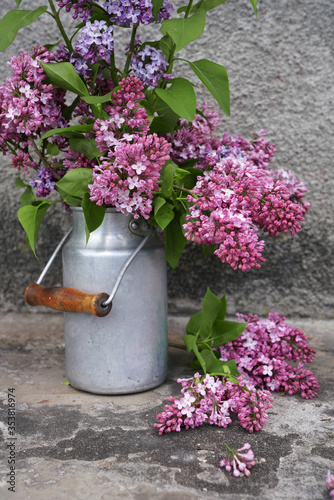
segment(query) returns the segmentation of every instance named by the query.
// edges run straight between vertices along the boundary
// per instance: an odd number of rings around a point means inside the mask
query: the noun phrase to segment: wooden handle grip
[[[89,294],[85,292],[70,288],[61,287],[59,288],[47,288],[37,284],[30,284],[25,291],[25,300],[29,305],[34,306],[40,305],[57,310],[67,312],[76,312],[93,314],[100,317],[103,317],[109,314],[112,304],[102,307],[102,303],[107,300],[109,296],[105,293],[93,294]]]

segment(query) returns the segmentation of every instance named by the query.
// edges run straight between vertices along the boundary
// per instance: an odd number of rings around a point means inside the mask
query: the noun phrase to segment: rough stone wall
[[[333,138],[334,101],[333,90],[334,4],[332,0],[282,0],[275,2],[268,0],[258,0],[258,20],[248,0],[231,0],[209,14],[206,29],[195,49],[190,46],[182,51],[182,56],[193,60],[207,58],[225,66],[229,74],[231,97],[231,117],[222,116],[220,132],[228,131],[250,137],[253,132],[265,127],[271,140],[276,143],[277,151],[272,167],[290,169],[309,188],[308,199],[312,206],[300,233],[294,237],[282,235],[276,238],[266,238],[265,262],[260,270],[252,270],[247,273],[236,272],[213,256],[204,258],[200,249],[192,245],[188,246],[176,271],[169,270],[169,287],[170,311],[187,313],[197,308],[208,285],[217,294],[227,293],[230,314],[237,311],[264,314],[273,309],[285,315],[330,319],[334,317],[334,278],[332,254],[334,244],[333,231],[333,159],[334,155]],[[13,186],[16,174],[3,157],[1,163],[2,181],[0,185],[0,202],[1,206],[0,233],[1,262],[0,275],[0,310],[5,311],[28,312],[22,297],[25,286],[36,280],[44,264],[70,223],[69,216],[59,207],[50,209],[50,214],[42,226],[37,247],[38,261],[26,248],[22,229],[16,218],[20,194]],[[59,35],[51,29],[49,19],[44,15],[43,20],[20,32],[14,44],[0,55],[2,66],[2,79],[10,75],[4,64],[10,56],[40,40],[56,41]],[[58,259],[45,284],[61,283],[61,267]],[[192,77],[188,67],[180,62],[175,65],[178,75]],[[13,3],[9,0],[1,0],[0,18]],[[209,95],[201,91],[200,98],[214,104]],[[31,8],[31,3],[23,1],[20,8]],[[34,7],[46,3],[34,0]]]

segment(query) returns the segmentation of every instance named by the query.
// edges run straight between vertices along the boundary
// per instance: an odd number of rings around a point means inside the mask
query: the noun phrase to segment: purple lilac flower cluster
[[[236,315],[240,321],[246,321],[248,324],[242,335],[233,341],[220,346],[221,360],[225,361],[235,359],[238,369],[245,379],[259,388],[274,391],[285,391],[289,394],[294,394],[299,391],[304,398],[310,399],[317,395],[318,383],[312,372],[303,367],[303,363],[311,363],[314,358],[316,351],[308,344],[306,335],[298,329],[287,324],[284,317],[281,317],[275,312],[269,314],[268,319],[260,319],[255,315]],[[286,361],[299,362],[295,368]]]
[[[44,197],[49,195],[51,191],[55,188],[55,181],[53,176],[51,172],[44,165],[37,170],[37,175],[35,179],[31,178],[30,181],[30,185],[37,188],[36,196],[40,197]]]
[[[254,459],[254,453],[249,443],[245,443],[242,447],[236,450],[232,450],[225,444],[228,450],[228,454],[224,459],[219,462],[220,467],[224,467],[227,472],[231,472],[233,467],[233,477],[239,477],[243,475],[250,477],[250,470],[256,463]]]
[[[310,204],[303,200],[306,190],[304,184],[298,181],[291,173],[280,170],[276,173],[267,169],[269,162],[275,151],[275,147],[265,139],[266,133],[262,130],[254,136],[253,141],[248,141],[241,136],[233,138],[227,132],[221,140],[211,135],[218,121],[216,115],[207,113],[207,120],[196,117],[192,124],[180,120],[180,127],[170,139],[172,146],[172,159],[179,161],[193,159],[197,160],[196,166],[204,170],[203,176],[199,176],[195,186],[187,198],[190,206],[184,227],[186,239],[209,246],[216,245],[214,253],[225,263],[229,263],[234,270],[240,269],[245,272],[254,267],[259,268],[264,260],[262,253],[265,242],[258,237],[259,228],[276,237],[280,232],[289,232],[293,235],[299,231]]]
[[[258,389],[244,380],[243,376],[238,377],[238,382],[231,382],[206,374],[203,378],[198,372],[191,378],[178,380],[182,385],[181,393],[182,397],[178,399],[172,396],[168,397],[171,404],[165,405],[165,410],[157,415],[159,422],[154,424],[160,435],[174,431],[178,432],[182,429],[194,428],[205,423],[225,428],[232,422],[230,412],[237,414],[242,427],[251,433],[262,428],[268,416],[266,410],[271,407],[272,398],[269,391]]]
[[[329,493],[332,500],[334,499],[334,476],[329,469],[327,472],[326,480],[326,484],[330,491]]]
[[[76,53],[80,55],[84,60],[89,62],[92,65],[98,62],[98,58],[100,57],[102,61],[109,62],[114,46],[113,26],[108,27],[106,21],[102,20],[102,21],[95,20],[94,23],[87,21],[85,27],[82,29],[81,34],[76,44],[75,49]]]
[[[80,17],[86,22],[88,19],[92,11],[93,0],[59,0],[57,5],[61,8],[65,7],[66,12],[70,12],[73,8],[72,16],[74,20]],[[94,0],[94,3],[98,3],[100,0]]]
[[[157,87],[159,81],[163,79],[168,82],[171,78],[172,75],[166,73],[168,67],[168,63],[163,55],[161,50],[154,48],[148,44],[142,49],[132,55],[131,64],[131,68],[136,76],[142,81],[143,85]]]
[[[90,191],[90,199],[98,205],[106,204],[114,206],[118,210],[125,214],[132,213],[136,219],[141,215],[147,220],[152,209],[153,192],[158,190],[159,173],[162,167],[169,158],[169,144],[165,139],[154,134],[148,134],[148,117],[144,109],[139,107],[137,101],[143,97],[143,86],[137,76],[131,75],[120,82],[121,89],[113,93],[111,104],[106,107],[106,111],[111,116],[106,120],[97,119],[93,127],[96,132],[96,141],[100,150],[105,156],[101,156],[101,164],[95,167],[93,175],[93,184],[89,185]]]
[[[107,0],[103,5],[111,17],[110,20],[120,26],[124,26],[128,27],[132,24],[142,24],[146,25],[154,22],[154,19],[152,11],[153,8],[151,0]],[[158,15],[158,23],[168,19],[173,11],[173,6],[165,0],[164,1]]]

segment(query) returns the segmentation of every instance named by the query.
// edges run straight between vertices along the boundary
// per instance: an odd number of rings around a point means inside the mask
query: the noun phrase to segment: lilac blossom
[[[38,169],[36,178],[30,178],[30,186],[38,188],[36,194],[37,197],[45,197],[49,195],[51,191],[55,188],[55,180],[52,173],[44,166],[43,166]]]
[[[110,61],[110,56],[114,48],[113,26],[108,27],[106,21],[103,20],[99,21],[95,20],[93,24],[89,21],[87,21],[85,27],[82,29],[81,34],[76,44],[75,49],[76,54],[78,54],[82,57],[84,61],[88,62],[92,65],[98,62],[98,58],[100,57],[102,61]]]
[[[72,16],[75,20],[76,18],[81,17],[85,23],[88,19],[92,11],[93,0],[59,0],[58,5],[60,8],[65,7],[66,12],[70,12],[73,8]],[[98,3],[100,0],[94,0],[94,3]]]
[[[276,237],[281,232],[289,232],[293,235],[301,229],[301,224],[310,205],[303,200],[306,190],[304,184],[295,179],[292,174],[281,169],[276,173],[267,168],[270,160],[275,151],[274,145],[267,142],[265,138],[266,134],[263,130],[256,134],[251,142],[240,136],[234,138],[225,133],[222,139],[214,138],[212,133],[217,122],[213,115],[207,119],[207,123],[196,118],[192,124],[180,122],[181,127],[171,136],[172,148],[171,157],[178,162],[193,159],[198,160],[195,166],[204,170],[203,175],[197,177],[197,183],[188,197],[189,209],[184,227],[186,238],[197,243],[216,247],[214,253],[225,263],[229,263],[234,270],[240,269],[245,272],[254,267],[259,268],[264,260],[262,256],[264,241],[259,239],[258,233],[260,229]]]
[[[264,241],[259,241],[256,227],[251,216],[251,212],[240,192],[247,190],[252,182],[252,191],[258,190],[258,176],[253,166],[235,158],[227,157],[216,163],[212,170],[206,171],[203,176],[199,176],[192,195],[188,195],[189,213],[186,217],[187,223],[183,225],[186,238],[200,244],[211,245],[218,245],[215,254],[220,258],[222,262],[230,264],[233,269],[239,268],[245,272],[253,267],[260,267],[260,262],[265,261],[261,254],[264,247]]]
[[[268,391],[256,389],[253,385],[245,382],[241,375],[234,383],[207,374],[203,377],[197,372],[191,379],[177,379],[182,386],[181,392],[182,397],[178,399],[172,396],[168,397],[171,404],[165,405],[165,410],[157,415],[158,423],[154,424],[160,435],[174,431],[178,432],[182,429],[194,428],[205,423],[225,428],[232,422],[230,412],[236,413],[242,426],[251,433],[262,428],[268,416],[266,410],[271,407],[271,403],[273,399]]]
[[[168,151],[169,145],[165,139],[154,134],[141,136],[135,135],[131,142],[124,139],[117,142],[113,150],[109,151],[107,158],[102,157],[102,163],[94,169],[93,178],[93,184],[89,185],[90,193],[90,199],[98,205],[104,204],[113,206],[126,215],[132,213],[135,219],[141,216],[148,219],[152,210],[153,191],[157,191],[160,170],[169,157]]]
[[[306,335],[298,329],[287,324],[284,317],[281,317],[275,312],[269,314],[268,319],[260,319],[255,315],[236,315],[240,321],[246,321],[248,324],[242,335],[233,341],[220,346],[221,361],[235,360],[239,371],[252,383],[257,387],[274,391],[285,391],[292,395],[300,390],[302,398],[311,399],[316,395],[319,385],[312,372],[303,367],[303,363],[311,363],[314,358],[316,351],[308,345]],[[300,363],[295,367],[291,366],[287,361]]]
[[[233,477],[239,477],[243,475],[250,477],[250,470],[256,463],[254,459],[254,454],[249,443],[245,443],[242,447],[236,450],[231,450],[225,443],[225,445],[228,450],[228,454],[224,459],[219,462],[220,467],[224,467],[227,472],[231,472],[233,468]]]
[[[204,117],[196,113],[194,120],[191,123],[184,119],[180,119],[177,127],[173,135],[167,134],[166,138],[171,142],[171,156],[174,162],[181,162],[192,159],[197,159],[197,167],[204,167],[208,161],[208,155],[217,149],[220,143],[218,139],[212,136],[212,134],[219,122],[219,113],[211,111],[211,107],[204,103],[202,110]],[[216,155],[213,161],[216,162]]]
[[[331,472],[330,470],[327,471],[326,480],[326,484],[330,491],[329,493],[332,500],[334,499],[334,476]]]
[[[124,26],[128,27],[132,24],[142,24],[146,25],[155,21],[153,16],[152,9],[153,8],[151,0],[107,0],[103,5],[111,17],[110,20],[120,26]],[[165,0],[158,14],[158,22],[161,22],[169,18],[173,10],[173,6]]]
[[[0,87],[0,148],[4,153],[12,156],[12,150],[8,150],[8,143],[14,143],[19,151],[24,151],[24,155],[18,153],[20,161],[13,159],[12,164],[17,167],[36,167],[29,155],[27,156],[27,148],[37,137],[54,128],[66,127],[67,123],[62,114],[65,91],[60,89],[54,89],[53,85],[44,83],[47,77],[40,63],[47,63],[55,60],[55,56],[44,47],[36,45],[30,54],[26,51],[20,52],[18,56],[14,56],[7,64],[13,70],[12,74]],[[54,138],[55,142],[62,142],[62,139]]]
[[[169,81],[172,75],[166,73],[168,67],[168,63],[163,55],[161,50],[155,48],[149,45],[145,45],[143,49],[132,55],[131,64],[131,68],[137,77],[142,81],[143,85],[157,87],[159,81],[163,80]]]

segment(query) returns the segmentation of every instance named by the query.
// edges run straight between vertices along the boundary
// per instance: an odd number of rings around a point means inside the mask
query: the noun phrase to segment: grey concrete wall
[[[312,206],[300,233],[294,237],[282,235],[274,239],[268,237],[264,254],[266,261],[260,270],[255,269],[246,273],[236,272],[213,256],[205,259],[199,248],[189,245],[176,271],[169,270],[170,312],[188,313],[198,306],[208,285],[217,294],[227,293],[230,314],[237,311],[263,314],[272,309],[289,316],[299,316],[329,319],[334,317],[333,226],[333,156],[334,84],[333,80],[334,14],[334,0],[281,0],[277,2],[269,0],[259,0],[258,19],[254,15],[249,0],[230,0],[217,10],[209,13],[206,30],[196,48],[185,49],[182,55],[194,60],[205,57],[224,65],[228,70],[231,94],[231,117],[222,116],[221,131],[229,130],[232,134],[250,136],[253,131],[265,128],[278,150],[272,167],[292,170],[309,188],[308,198]],[[38,260],[26,249],[23,232],[16,218],[20,194],[14,187],[16,172],[1,158],[0,202],[1,206],[0,233],[1,264],[0,279],[0,310],[25,312],[29,310],[22,299],[25,286],[36,280],[46,260],[70,223],[70,218],[59,207],[50,209],[49,216],[42,226],[39,242],[37,246]],[[42,22],[21,32],[12,47],[0,54],[4,78],[9,74],[3,63],[19,50],[30,47],[33,41],[57,41],[58,35],[50,29],[49,19],[45,15]],[[61,268],[59,260],[54,266],[46,284],[61,283]],[[46,2],[22,1],[21,8],[36,7]],[[13,2],[9,0],[1,0],[0,17]],[[179,70],[184,75],[190,76],[188,68],[179,63]],[[207,94],[201,91],[201,98],[213,102]]]

